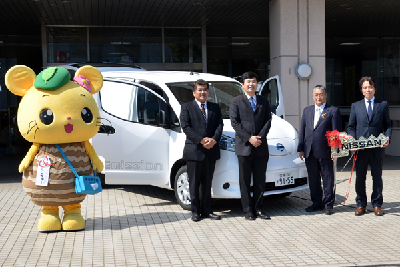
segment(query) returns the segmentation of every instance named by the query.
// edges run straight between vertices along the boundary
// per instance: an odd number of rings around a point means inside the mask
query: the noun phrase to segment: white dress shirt
[[[252,98],[253,98],[254,105],[256,106],[257,103],[256,96],[255,94]],[[251,97],[245,93],[245,94],[247,97],[249,101],[250,104],[250,99]]]
[[[323,111],[326,105],[326,101],[325,103],[318,107],[319,106],[315,105],[315,109],[314,122],[314,129],[320,117],[323,113]],[[318,112],[319,110],[319,114]]]
[[[206,116],[206,121],[208,118],[208,112],[207,105],[207,101],[205,101],[204,105]],[[195,100],[198,105],[201,111],[202,108],[201,105],[203,103],[199,102],[196,98]]]
[[[375,97],[374,97],[370,100],[371,102],[371,108],[373,112],[373,109]],[[368,108],[369,104],[368,102],[369,100],[365,98],[364,97],[367,112],[368,112]]]

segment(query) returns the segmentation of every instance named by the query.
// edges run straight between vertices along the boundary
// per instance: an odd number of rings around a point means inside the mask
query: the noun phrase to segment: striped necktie
[[[253,110],[254,113],[255,110],[255,104],[253,98],[254,97],[251,97],[249,98],[251,106]]]
[[[206,124],[206,118],[205,105],[203,102],[201,105],[201,112],[203,116],[204,121]]]

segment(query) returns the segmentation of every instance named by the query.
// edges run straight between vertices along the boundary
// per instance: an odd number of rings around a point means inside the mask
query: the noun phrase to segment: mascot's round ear
[[[8,70],[5,76],[5,82],[6,86],[13,94],[21,96],[24,96],[33,85],[36,77],[36,75],[32,69],[26,66],[22,65],[17,65]]]
[[[97,68],[87,65],[78,69],[75,74],[75,77],[82,75],[91,82],[91,93],[92,95],[98,92],[99,92],[103,85],[103,77],[101,73]]]

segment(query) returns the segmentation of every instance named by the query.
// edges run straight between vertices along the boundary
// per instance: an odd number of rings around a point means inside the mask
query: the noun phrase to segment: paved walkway
[[[83,211],[87,226],[85,231],[77,232],[61,232],[48,234],[38,233],[36,227],[40,214],[40,207],[32,204],[24,192],[20,183],[21,175],[15,172],[20,160],[0,157],[0,266],[300,266],[400,266],[400,204],[399,200],[400,184],[400,158],[386,157],[384,161],[384,217],[376,217],[369,205],[367,215],[359,217],[354,216],[355,204],[354,180],[351,186],[350,197],[345,206],[341,204],[347,191],[350,166],[337,175],[337,197],[334,215],[328,216],[322,212],[306,213],[303,209],[310,204],[308,190],[295,193],[285,198],[265,198],[264,209],[273,219],[269,221],[245,221],[239,200],[214,200],[214,212],[223,216],[222,221],[203,220],[197,223],[191,221],[189,212],[181,209],[175,202],[173,191],[150,186],[109,186],[100,194],[87,197],[83,204]],[[372,183],[368,177],[367,194],[371,194]],[[344,163],[343,158],[339,163],[339,169]]]

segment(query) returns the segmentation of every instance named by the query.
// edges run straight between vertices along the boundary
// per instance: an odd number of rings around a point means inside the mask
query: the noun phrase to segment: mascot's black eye
[[[54,120],[53,116],[53,112],[49,109],[43,109],[40,114],[40,118],[43,124],[44,123],[46,125],[50,125],[53,121]]]
[[[89,123],[92,122],[93,118],[93,115],[89,108],[85,107],[86,108],[83,108],[81,112],[81,116],[83,120],[85,123]]]

